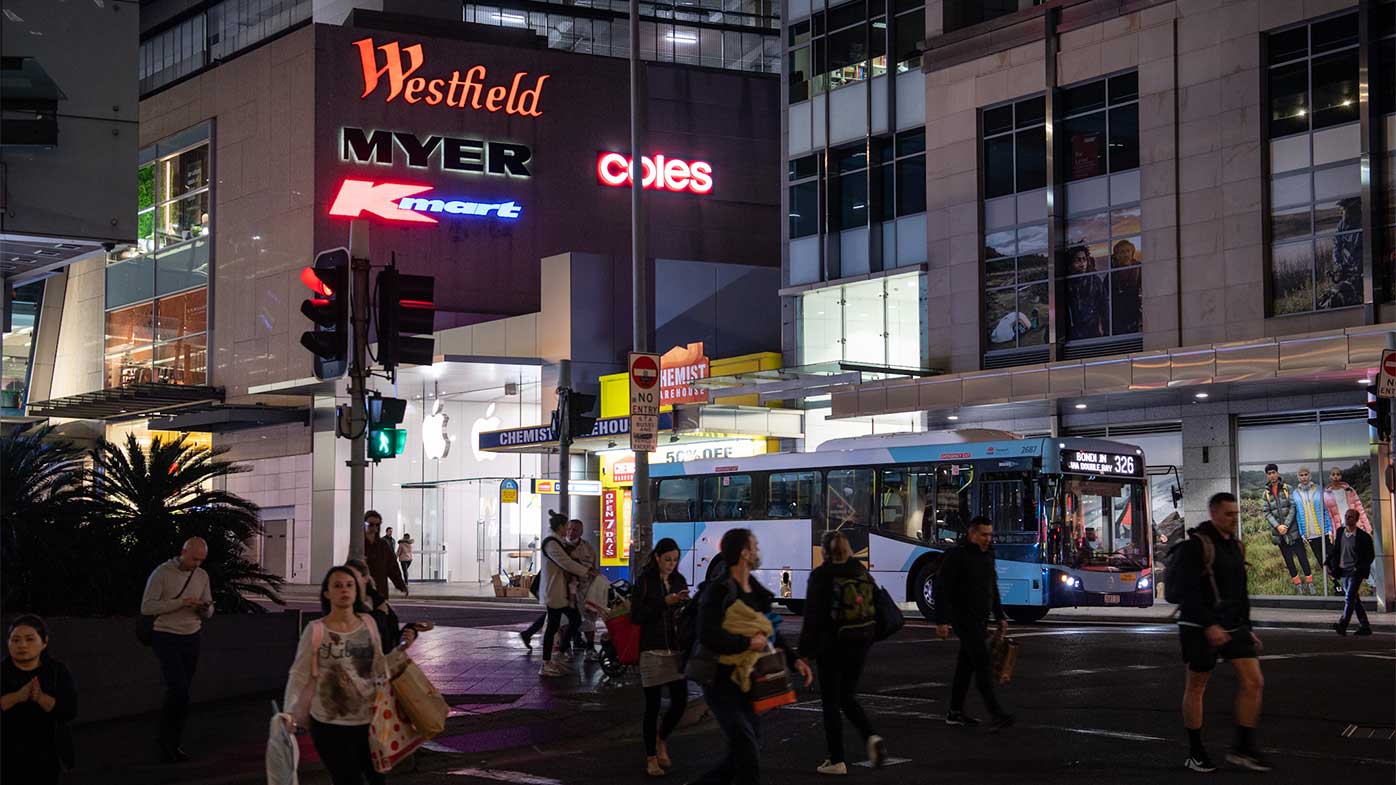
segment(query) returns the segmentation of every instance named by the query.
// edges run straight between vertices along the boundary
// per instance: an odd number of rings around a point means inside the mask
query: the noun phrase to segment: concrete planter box
[[[157,711],[161,705],[163,690],[157,661],[152,650],[139,644],[134,633],[134,619],[128,617],[47,619],[50,630],[50,653],[70,670],[77,685],[79,698],[78,724]],[[199,664],[192,691],[195,704],[282,690],[297,646],[300,629],[300,611],[287,611],[264,614],[217,615],[204,624]]]

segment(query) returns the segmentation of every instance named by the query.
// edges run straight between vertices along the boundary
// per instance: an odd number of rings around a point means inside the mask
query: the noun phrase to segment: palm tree
[[[0,594],[7,609],[46,613],[99,602],[100,592],[94,582],[101,576],[79,566],[84,559],[99,557],[105,548],[99,541],[102,533],[89,526],[91,507],[86,481],[88,475],[82,449],[68,442],[54,439],[52,425],[0,438],[0,563]]]
[[[256,504],[212,485],[214,481],[249,469],[219,458],[227,448],[205,449],[189,442],[184,436],[171,442],[156,437],[146,450],[131,433],[122,447],[102,439],[94,450],[93,488],[99,515],[121,540],[131,569],[137,574],[130,580],[143,586],[145,578],[157,564],[174,556],[188,537],[199,536],[208,541],[209,555],[203,566],[209,574],[215,605],[222,612],[262,612],[266,608],[246,597],[252,594],[284,605],[278,591],[285,582],[246,558],[246,543],[263,532]],[[137,587],[124,607],[130,609],[141,594]]]

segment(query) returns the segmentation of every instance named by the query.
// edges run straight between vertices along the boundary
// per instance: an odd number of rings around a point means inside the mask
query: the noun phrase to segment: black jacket
[[[0,724],[0,770],[6,783],[13,777],[16,782],[37,778],[35,768],[44,771],[56,770],[58,761],[71,768],[75,761],[73,739],[69,725],[77,713],[77,694],[73,679],[63,664],[45,655],[36,671],[21,671],[7,656],[0,665],[0,692],[11,693],[23,687],[33,678],[37,677],[44,692],[56,700],[52,712],[45,712],[36,703],[24,702],[4,712]]]
[[[1361,528],[1356,528],[1356,534],[1355,565],[1353,569],[1353,575],[1359,580],[1364,580],[1370,575],[1371,567],[1375,558],[1374,541],[1371,535]],[[1333,576],[1342,576],[1341,566],[1341,539],[1344,535],[1346,527],[1340,527],[1335,535],[1329,548],[1325,565]]]
[[[713,655],[738,654],[747,650],[750,645],[750,637],[730,633],[723,629],[723,622],[727,608],[736,600],[740,600],[759,613],[768,614],[771,610],[775,596],[757,581],[753,575],[750,579],[751,592],[744,594],[737,583],[728,576],[707,582],[701,591],[699,614],[699,641],[704,649]],[[777,626],[772,642],[777,648],[785,650],[788,658],[791,653]],[[718,664],[717,675],[719,680],[729,678],[733,669],[731,665]]]
[[[1247,574],[1243,549],[1237,538],[1224,538],[1211,522],[1207,521],[1193,530],[1190,537],[1179,546],[1182,550],[1176,565],[1177,575],[1169,574],[1169,580],[1180,581],[1182,599],[1179,605],[1179,624],[1206,627],[1217,624],[1230,631],[1250,624]],[[1203,575],[1203,548],[1199,537],[1207,537],[1214,543],[1213,574],[1217,588],[1214,594],[1211,581]]]
[[[670,575],[667,593],[657,570],[646,570],[641,575],[633,591],[630,615],[631,621],[641,627],[639,651],[664,650],[678,651],[682,648],[678,627],[683,607],[682,603],[671,606],[665,604],[665,594],[681,592],[688,587],[683,575],[676,571]]]
[[[1004,614],[997,585],[995,563],[992,550],[984,551],[972,543],[965,540],[946,552],[937,572],[935,582],[935,624],[967,625],[984,623],[991,611],[996,620],[1004,620]]]
[[[813,570],[808,578],[802,628],[799,640],[799,653],[800,657],[813,658],[830,654],[834,648],[836,631],[831,617],[833,590],[833,582],[836,577],[851,578],[868,572],[862,562],[855,559],[850,559],[842,564],[826,562]]]

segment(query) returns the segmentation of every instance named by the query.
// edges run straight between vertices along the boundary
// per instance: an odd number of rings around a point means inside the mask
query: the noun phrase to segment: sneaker
[[[962,712],[957,712],[953,711],[946,714],[945,719],[946,724],[952,726],[975,727],[980,726],[980,721],[973,717]]]
[[[1185,762],[1185,768],[1194,771],[1202,773],[1211,773],[1216,771],[1216,767],[1205,752],[1192,753]]]
[[[577,667],[570,657],[564,657],[562,658],[555,658],[554,663],[565,672],[570,673],[574,673],[577,671]]]
[[[1334,624],[1334,629],[1337,634],[1341,636],[1346,636],[1347,632],[1346,627],[1347,626],[1340,622]]]
[[[567,672],[558,667],[556,663],[552,661],[546,661],[542,665],[538,674],[542,677],[559,677],[567,675]]]
[[[869,762],[874,769],[884,767],[887,756],[885,743],[882,737],[878,735],[871,735],[866,742]]]
[[[986,731],[990,733],[995,733],[1001,730],[1011,727],[1014,723],[1013,715],[1001,714],[994,717],[986,726]]]
[[[848,772],[846,763],[842,762],[836,763],[831,763],[828,759],[824,763],[817,767],[816,771],[821,774],[828,775],[847,775]]]
[[[520,632],[519,636],[523,644],[527,650],[532,651],[533,649],[531,642],[531,637],[529,634]]]
[[[1363,625],[1357,629],[1354,633],[1354,635],[1359,636],[1369,636],[1373,634],[1373,631],[1371,627],[1367,625]]]
[[[1255,751],[1242,751],[1233,749],[1226,754],[1226,761],[1234,766],[1256,772],[1268,772],[1272,768]]]
[[[1306,586],[1308,595],[1312,596],[1316,596],[1317,594],[1316,588],[1313,582],[1311,580],[1306,582]]]

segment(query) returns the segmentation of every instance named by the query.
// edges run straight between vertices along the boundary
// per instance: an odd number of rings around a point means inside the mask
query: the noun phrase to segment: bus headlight
[[[1072,580],[1071,576],[1063,573],[1060,577],[1061,582],[1065,584],[1069,584]]]
[[[1145,576],[1138,579],[1136,586],[1137,590],[1143,591],[1144,590],[1148,590],[1151,586],[1151,576]]]

